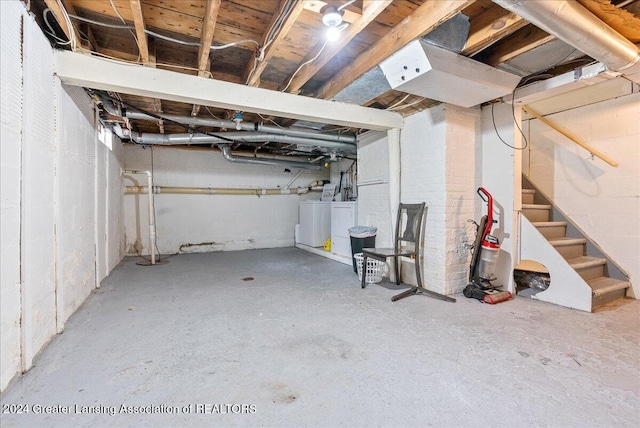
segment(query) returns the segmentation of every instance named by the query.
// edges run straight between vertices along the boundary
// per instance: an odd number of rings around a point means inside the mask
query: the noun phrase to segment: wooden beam
[[[471,22],[470,34],[462,54],[469,56],[473,55],[484,49],[502,38],[512,33],[525,26],[528,22],[521,17],[505,10],[496,5]]]
[[[149,66],[155,68],[157,63],[156,46],[155,39],[152,37],[148,37],[149,59]],[[153,108],[154,112],[158,113],[162,113],[162,104],[160,99],[154,97],[153,104]]]
[[[372,22],[393,0],[379,0],[367,2],[364,6],[363,14],[351,25],[341,32],[341,35],[339,40],[326,46],[320,55],[311,63],[302,68],[299,72],[291,81],[286,81],[280,86],[283,91],[288,84],[287,92],[298,93],[301,87],[308,81],[338,53],[358,34]],[[324,46],[324,42],[320,42],[300,63],[304,64],[312,60]]]
[[[229,110],[237,110],[262,114],[359,128],[383,130],[403,127],[403,117],[397,113],[338,102],[322,100],[210,79],[150,67],[134,66],[93,56],[61,50],[54,50],[55,75],[65,84],[127,94],[192,104],[197,104]]]
[[[140,55],[144,65],[149,65],[149,50],[147,40],[147,36],[145,32],[145,27],[144,20],[142,12],[140,0],[130,0],[130,5],[136,30],[136,34]]]
[[[555,39],[555,37],[536,27],[530,24],[519,30],[512,35],[494,45],[485,62],[492,66],[505,62],[519,55],[551,41]]]
[[[211,0],[207,2],[202,25],[200,42],[201,44],[198,54],[198,64],[199,76],[204,77],[207,75],[210,50],[214,35],[215,28],[220,7],[221,0]]]
[[[544,117],[530,107],[525,105],[526,106],[522,106],[523,110],[527,112],[535,117],[539,120],[575,143],[582,147],[588,151],[594,156],[599,158],[608,164],[614,167],[618,167],[618,163],[617,163],[602,153],[581,140],[580,138],[549,120]]]
[[[217,18],[222,0],[212,0],[207,2],[203,19],[201,31],[200,45],[198,55],[198,76],[203,77],[208,77],[211,63],[210,56],[210,48],[213,40]],[[193,105],[191,115],[196,117],[199,112],[200,105]]]
[[[429,0],[422,4],[410,15],[404,19],[385,35],[329,81],[324,84],[314,95],[318,98],[330,98],[339,92],[356,79],[411,41],[427,33],[443,22],[447,20],[474,1],[475,0]]]
[[[244,70],[243,76],[248,86],[259,86],[260,82],[260,76],[267,66],[269,61],[296,21],[300,14],[304,9],[304,1],[296,1],[293,8],[285,19],[280,28],[269,45],[264,51],[262,60],[258,60],[254,71],[254,63],[258,52],[254,52]],[[270,29],[277,20],[281,12],[275,14],[268,28]],[[267,40],[268,34],[264,34],[262,42],[262,47],[269,41]],[[285,4],[287,0],[282,0],[281,5]]]

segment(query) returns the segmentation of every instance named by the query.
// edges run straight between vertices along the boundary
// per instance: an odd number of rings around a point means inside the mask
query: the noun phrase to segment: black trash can
[[[353,269],[357,274],[357,267],[354,255],[358,253],[362,253],[363,248],[374,248],[377,230],[377,227],[361,226],[356,226],[349,228],[350,242],[351,240],[352,258]]]

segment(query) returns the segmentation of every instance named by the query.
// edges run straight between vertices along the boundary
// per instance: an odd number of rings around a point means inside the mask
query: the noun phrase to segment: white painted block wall
[[[308,198],[320,200],[321,193],[311,193],[307,195],[275,195],[271,196],[235,195],[199,195],[159,194],[155,196],[157,243],[160,253],[165,254],[238,250],[294,246],[294,228],[298,221],[298,201]],[[225,161],[219,151],[210,151],[155,147],[153,151],[154,186],[242,188],[284,188],[299,170],[294,169],[286,173],[284,167],[237,164]],[[148,220],[146,195],[126,195],[124,201],[126,246],[128,254],[148,254]],[[152,149],[136,145],[126,145],[123,149],[124,162],[127,170],[150,170]],[[306,170],[290,187],[306,186],[315,181],[329,178],[329,170],[320,171]],[[124,185],[146,185],[146,175],[127,176]]]
[[[406,203],[426,202],[428,207],[425,227],[424,248],[424,286],[442,294],[454,294],[460,292],[468,282],[468,262],[470,253],[466,245],[473,240],[473,229],[466,220],[475,218],[476,210],[475,200],[476,178],[476,147],[479,143],[480,111],[476,109],[468,109],[442,104],[407,118],[402,134],[401,151],[401,200]]]
[[[1,80],[0,115],[0,234],[1,238],[0,255],[0,329],[1,335],[0,358],[0,391],[4,390],[9,382],[20,369],[20,335],[20,225],[22,122],[22,86],[21,37],[20,22],[25,11],[23,6],[17,2],[0,2],[0,76]]]
[[[617,263],[629,274],[635,298],[640,295],[640,193],[640,92],[550,115],[548,119],[569,130],[587,143],[619,163],[619,168],[613,168],[597,158],[593,160],[588,152],[551,129],[537,120],[527,121],[530,126],[529,135],[530,144],[529,161],[525,163],[525,171],[539,188]]]
[[[0,390],[4,391],[14,376],[31,368],[35,356],[63,326],[68,317],[78,308],[103,275],[96,276],[95,265],[104,265],[108,272],[124,255],[121,230],[111,230],[107,236],[107,248],[97,261],[96,240],[96,223],[122,225],[122,190],[118,152],[110,151],[100,157],[108,162],[102,188],[96,190],[96,153],[108,150],[95,139],[92,107],[88,96],[79,88],[63,88],[53,74],[53,57],[50,45],[20,1],[2,1],[0,14],[2,34],[2,117],[1,172],[2,206],[1,327]],[[96,211],[96,198],[107,198],[114,204]]]

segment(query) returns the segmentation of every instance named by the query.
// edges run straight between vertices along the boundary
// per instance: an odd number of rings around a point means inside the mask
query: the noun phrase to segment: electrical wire
[[[131,32],[136,28],[129,25],[127,25],[125,20],[125,25],[110,24],[70,14],[69,16],[74,19],[87,23],[105,27],[108,28],[129,30]],[[167,41],[183,45],[200,47],[202,43],[196,42],[191,42],[178,39],[163,35],[147,29],[143,29],[145,33],[154,37]],[[232,42],[222,45],[214,45],[210,46],[210,50],[219,50],[228,48],[240,44],[251,43],[260,46],[258,41],[251,39],[243,39],[238,41]]]
[[[323,45],[316,55],[314,57],[307,61],[301,64],[291,77],[288,83],[285,87],[281,92],[285,92],[289,87],[297,74],[304,66],[316,60],[320,55],[329,42],[325,41]]]
[[[45,32],[54,39],[62,45],[70,45],[72,41],[66,41],[62,39],[57,36],[47,17],[47,13],[52,13],[51,9],[47,8],[43,11],[43,20],[47,27],[49,28],[50,32],[46,31]]]
[[[142,50],[140,43],[136,35],[131,28],[129,31],[133,37],[135,41],[139,51],[138,56],[138,61],[140,61]],[[127,25],[126,21],[124,19],[115,6],[112,0],[108,0],[113,10],[123,23],[123,24]]]

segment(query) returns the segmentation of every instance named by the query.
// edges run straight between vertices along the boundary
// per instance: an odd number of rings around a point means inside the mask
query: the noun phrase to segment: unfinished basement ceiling
[[[489,0],[357,0],[353,1],[235,0],[31,0],[28,4],[44,31],[55,45],[68,50],[66,42],[74,33],[79,41],[77,51],[171,71],[324,99],[351,92],[358,95],[356,102],[364,106],[395,111],[408,116],[440,101],[394,90],[390,86],[365,84],[366,91],[351,85],[381,62],[410,42],[423,37],[460,13],[468,18],[466,44],[459,54],[523,77],[523,82],[547,78],[590,63],[592,59]],[[640,0],[577,0],[594,14],[633,43],[640,43]],[[108,97],[122,101],[123,106],[154,114],[227,120],[237,119],[238,112],[111,92]],[[134,133],[179,134],[202,131],[208,133],[228,130],[213,126],[183,127],[172,121],[124,119],[106,114],[105,118]],[[295,155],[308,150],[298,145],[266,140],[233,143],[234,150]],[[326,42],[322,13],[329,5],[341,10],[344,27],[337,42]],[[245,110],[242,114],[243,122],[282,127],[312,125],[286,118],[261,116]],[[325,126],[323,131],[351,135],[364,130]],[[73,28],[69,30],[64,20],[70,18]]]

